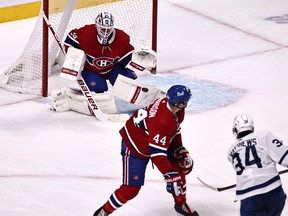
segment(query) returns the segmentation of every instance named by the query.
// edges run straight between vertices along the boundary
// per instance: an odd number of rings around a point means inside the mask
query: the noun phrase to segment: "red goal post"
[[[51,74],[59,72],[63,59],[58,44],[43,17],[47,17],[51,26],[55,31],[59,40],[63,42],[67,34],[71,29],[81,27],[84,25],[94,23],[97,15],[103,11],[108,11],[112,13],[115,19],[115,27],[123,30],[130,35],[131,41],[135,48],[139,48],[142,46],[148,46],[157,52],[157,24],[158,0],[60,0],[42,0],[41,9],[33,31],[28,41],[24,50],[18,59],[2,74],[0,74],[0,87],[4,88],[9,91],[17,92],[27,94],[41,95],[45,97],[49,94],[49,86],[48,79]]]

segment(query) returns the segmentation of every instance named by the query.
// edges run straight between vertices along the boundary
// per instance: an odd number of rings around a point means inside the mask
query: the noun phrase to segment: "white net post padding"
[[[115,27],[123,30],[130,35],[131,41],[135,48],[139,48],[142,46],[152,47],[152,14],[153,0],[79,0],[49,0],[49,20],[59,39],[63,42],[68,32],[73,29],[81,27],[87,24],[95,23],[95,18],[100,12],[107,11],[111,12],[115,18]],[[6,70],[0,76],[0,87],[10,91],[28,94],[42,95],[43,84],[42,81],[42,26],[43,22],[41,9],[36,24],[28,42],[24,50],[18,59]],[[60,53],[58,44],[49,30],[49,62],[48,73],[51,75],[52,67],[55,63],[55,59],[59,64],[61,57],[56,58]]]

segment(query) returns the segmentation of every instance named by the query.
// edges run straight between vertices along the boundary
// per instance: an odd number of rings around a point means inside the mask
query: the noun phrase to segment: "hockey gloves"
[[[191,157],[190,158],[188,150],[185,147],[181,146],[174,151],[174,155],[175,157],[178,161],[179,166],[182,168],[184,174],[186,175],[190,173],[192,171],[194,162],[193,161]]]
[[[183,193],[183,183],[180,176],[178,172],[176,172],[170,171],[172,172],[167,172],[167,173],[163,175],[166,182],[167,183],[166,188],[167,192],[177,196]]]
[[[141,48],[136,50],[133,52],[131,61],[125,67],[135,72],[141,72],[145,70],[146,69],[153,73],[155,73],[151,71],[156,67],[157,61],[156,52],[151,49],[147,47],[141,47]]]

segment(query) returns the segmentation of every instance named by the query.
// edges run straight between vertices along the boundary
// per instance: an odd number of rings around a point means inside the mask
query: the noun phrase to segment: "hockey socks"
[[[119,189],[118,189],[112,194],[111,195],[108,201],[104,204],[103,208],[106,213],[110,214],[114,211],[122,206],[127,202],[132,199],[137,195],[141,188],[140,186],[135,186],[121,185]]]

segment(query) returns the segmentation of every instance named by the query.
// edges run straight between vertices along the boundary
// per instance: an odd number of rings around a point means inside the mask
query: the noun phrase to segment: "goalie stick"
[[[124,121],[128,120],[130,116],[127,114],[109,114],[103,113],[97,104],[96,100],[93,98],[91,92],[88,87],[81,75],[81,73],[79,73],[76,79],[78,85],[88,104],[90,110],[98,120],[103,121],[108,121],[106,120],[115,121]],[[64,55],[66,57],[66,53],[64,48],[61,43],[59,38],[48,19],[44,13],[42,13],[42,15],[46,23],[55,39],[61,50]]]
[[[216,191],[220,192],[223,191],[237,187],[236,186],[236,184],[230,185],[229,186],[217,187],[209,184],[205,182],[198,177],[197,178],[204,186],[213,190]],[[279,174],[280,175],[288,172],[288,169],[284,170],[278,172]]]

